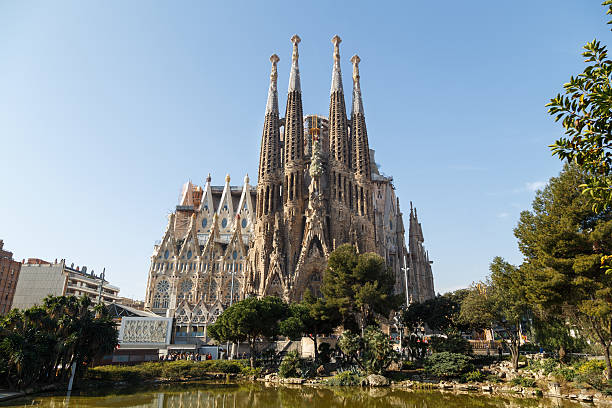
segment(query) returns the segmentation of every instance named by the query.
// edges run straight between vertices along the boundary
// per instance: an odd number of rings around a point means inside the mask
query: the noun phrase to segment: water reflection
[[[282,386],[256,384],[191,384],[166,386],[148,390],[101,391],[96,394],[80,395],[73,395],[68,403],[64,397],[56,396],[44,396],[10,402],[0,406],[24,407],[34,405],[42,408],[77,407],[168,408],[240,408],[244,407],[267,408],[272,407],[295,408],[354,408],[378,408],[386,407],[411,408],[522,407],[581,407],[578,403],[557,399],[527,399],[493,396],[471,393],[460,394],[451,392],[421,391],[343,387],[330,388],[326,387]]]

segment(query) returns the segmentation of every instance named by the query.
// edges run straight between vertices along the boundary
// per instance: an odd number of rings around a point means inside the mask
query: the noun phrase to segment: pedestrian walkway
[[[25,396],[25,393],[21,392],[14,392],[0,389],[0,402],[5,401],[23,396]]]

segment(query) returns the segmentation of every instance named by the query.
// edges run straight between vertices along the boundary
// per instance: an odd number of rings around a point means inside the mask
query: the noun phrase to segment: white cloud
[[[525,188],[529,191],[534,192],[541,189],[546,186],[546,182],[544,181],[536,181],[532,182],[529,182],[525,183]]]

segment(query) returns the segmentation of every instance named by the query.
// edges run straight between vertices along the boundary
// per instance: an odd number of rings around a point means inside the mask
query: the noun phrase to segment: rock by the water
[[[367,381],[368,385],[374,387],[387,386],[390,384],[389,379],[388,379],[382,375],[372,374],[367,377]]]

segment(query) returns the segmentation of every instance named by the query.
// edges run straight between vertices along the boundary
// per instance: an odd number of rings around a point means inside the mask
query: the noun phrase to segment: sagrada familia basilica
[[[184,325],[186,331],[200,331],[232,303],[249,296],[275,295],[290,301],[299,301],[307,288],[318,296],[330,252],[341,244],[350,243],[360,252],[374,252],[383,257],[395,277],[395,291],[406,295],[406,302],[422,301],[434,296],[431,262],[423,246],[423,235],[416,211],[411,205],[408,223],[408,243],[406,243],[403,217],[391,178],[380,173],[374,160],[374,151],[370,149],[360,86],[359,56],[352,56],[353,74],[352,103],[348,117],[340,65],[340,37],[333,37],[333,65],[328,118],[303,114],[298,57],[299,36],[292,38],[293,50],[285,114],[280,116],[277,86],[277,54],[270,58],[272,64],[261,146],[257,186],[252,186],[247,175],[241,187],[231,186],[229,174],[223,186],[212,186],[210,174],[203,187],[188,183],[183,186],[179,204],[171,215],[161,242],[156,245],[151,258],[146,297],[146,308],[156,313],[175,317],[178,326]]]

